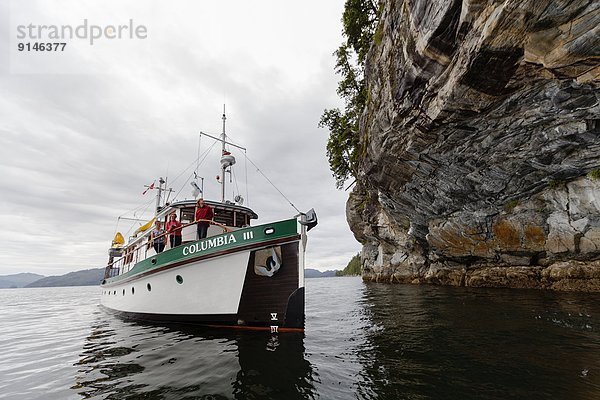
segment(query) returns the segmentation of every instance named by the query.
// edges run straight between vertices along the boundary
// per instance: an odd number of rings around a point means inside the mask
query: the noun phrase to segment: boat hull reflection
[[[305,356],[304,333],[287,333],[283,335],[274,335],[264,332],[238,331],[183,325],[159,326],[115,319],[98,320],[85,341],[77,366],[76,383],[71,388],[84,398],[121,398],[125,397],[162,398],[260,399],[271,398],[304,399],[317,397],[314,385],[313,368]]]

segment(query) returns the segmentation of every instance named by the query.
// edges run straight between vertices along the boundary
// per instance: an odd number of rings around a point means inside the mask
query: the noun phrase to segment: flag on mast
[[[146,191],[145,189],[143,193],[141,194],[144,195],[148,192],[148,190],[154,189],[155,183],[154,181],[152,184],[148,185]]]

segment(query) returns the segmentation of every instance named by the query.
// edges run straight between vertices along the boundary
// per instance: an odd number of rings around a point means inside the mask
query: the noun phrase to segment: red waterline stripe
[[[201,325],[212,328],[216,328],[233,329],[237,330],[260,331],[271,331],[271,328],[268,326],[263,327],[259,326],[253,326],[231,325],[223,325],[205,324]],[[277,333],[281,332],[285,333],[286,332],[303,332],[306,330],[303,328],[298,328],[278,327]]]

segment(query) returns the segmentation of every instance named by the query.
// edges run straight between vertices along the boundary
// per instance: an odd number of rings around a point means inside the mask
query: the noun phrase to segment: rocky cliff
[[[363,279],[373,281],[600,291],[600,2],[592,1],[507,0],[503,1],[417,0],[384,0],[379,27],[367,59],[368,100],[361,122],[361,157],[359,177],[347,204],[347,219],[355,236],[363,245],[362,257]]]

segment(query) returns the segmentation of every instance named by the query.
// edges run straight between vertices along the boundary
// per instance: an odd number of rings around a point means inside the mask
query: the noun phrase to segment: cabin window
[[[151,284],[149,283],[147,283],[147,290],[150,291],[152,290]]]
[[[210,205],[213,209],[215,222],[231,227],[237,227],[239,228],[249,226],[250,222],[250,216],[245,212],[237,210],[220,208],[219,206]],[[181,223],[186,224],[193,222],[195,219],[195,207],[187,207],[180,210],[180,219]]]
[[[176,282],[179,284],[183,284],[183,279],[181,275],[177,275],[176,278]]]
[[[247,215],[243,213],[237,212],[235,216],[235,226],[238,227],[243,227],[247,225],[248,225],[248,217]]]
[[[193,208],[183,208],[182,210],[181,208],[181,213],[180,220],[182,224],[190,223],[194,221],[195,219],[195,209]]]
[[[227,226],[234,226],[233,222],[233,211],[229,210],[221,210],[217,209],[215,210],[214,211],[214,221]]]

